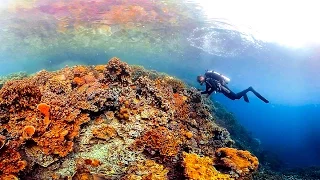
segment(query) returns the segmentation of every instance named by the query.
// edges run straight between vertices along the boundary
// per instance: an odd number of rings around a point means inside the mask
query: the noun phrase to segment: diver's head
[[[205,81],[205,77],[201,75],[200,75],[198,76],[197,77],[197,82],[200,83],[201,86]]]

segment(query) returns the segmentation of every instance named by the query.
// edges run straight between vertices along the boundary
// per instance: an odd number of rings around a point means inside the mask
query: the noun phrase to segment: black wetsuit
[[[206,90],[200,93],[202,94],[206,94],[210,95],[211,93],[215,91],[223,93],[225,96],[232,100],[240,99],[240,98],[244,97],[245,102],[249,102],[249,100],[246,93],[250,91],[254,93],[257,97],[266,103],[269,103],[269,101],[262,96],[251,87],[248,88],[236,94],[228,88],[224,79],[224,78],[219,75],[212,72],[206,72],[205,74],[205,78]]]

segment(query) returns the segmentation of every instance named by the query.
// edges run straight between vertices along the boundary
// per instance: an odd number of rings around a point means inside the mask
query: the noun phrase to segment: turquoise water
[[[208,18],[204,9],[198,1],[170,0],[162,1],[140,0],[94,0],[90,1],[74,0],[65,1],[59,0],[53,2],[48,0],[20,0],[7,2],[3,1],[1,6],[0,35],[0,76],[20,71],[34,73],[42,69],[56,70],[67,65],[83,64],[87,65],[104,64],[112,57],[116,56],[129,63],[142,65],[149,69],[165,72],[180,78],[190,85],[199,88],[203,88],[196,83],[195,78],[198,74],[204,73],[206,69],[213,69],[226,75],[231,78],[230,88],[236,92],[252,86],[269,100],[270,104],[265,104],[256,99],[252,94],[249,95],[250,103],[246,103],[242,100],[232,101],[220,94],[212,95],[211,98],[220,102],[226,106],[249,131],[258,139],[265,150],[274,152],[289,167],[303,167],[320,164],[319,148],[320,144],[319,107],[320,100],[319,59],[320,45],[307,46],[299,49],[280,45],[275,42],[269,42],[256,38],[248,31],[241,30],[234,24],[226,19],[220,19]]]

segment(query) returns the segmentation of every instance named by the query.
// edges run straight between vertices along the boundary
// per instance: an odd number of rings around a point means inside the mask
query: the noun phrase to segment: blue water
[[[223,104],[229,111],[234,113],[238,121],[251,132],[254,137],[260,140],[263,148],[276,154],[288,167],[303,167],[315,165],[320,166],[320,113],[320,78],[319,47],[315,46],[299,49],[294,49],[271,43],[259,42],[259,47],[254,43],[250,44],[229,30],[223,28],[218,30],[209,28],[204,32],[191,33],[193,28],[198,26],[200,29],[204,24],[197,24],[187,23],[187,28],[179,28],[179,34],[181,29],[184,34],[180,38],[184,47],[177,51],[172,51],[172,47],[165,51],[155,48],[152,53],[143,52],[143,48],[133,48],[124,42],[120,42],[121,48],[115,49],[111,48],[106,51],[103,47],[93,46],[74,48],[73,40],[70,40],[70,46],[58,47],[52,51],[41,51],[37,54],[27,51],[34,47],[26,46],[22,52],[20,45],[16,53],[12,45],[5,41],[0,46],[0,76],[19,71],[25,71],[29,73],[34,73],[42,69],[56,70],[65,66],[70,66],[78,64],[90,65],[99,64],[105,64],[111,57],[116,56],[131,64],[143,65],[147,68],[167,73],[182,79],[189,85],[199,88],[205,88],[198,85],[195,79],[197,75],[202,74],[208,69],[213,69],[231,78],[229,86],[233,91],[237,92],[251,86],[268,99],[271,103],[267,104],[262,102],[253,95],[249,93],[250,104],[242,100],[232,101],[220,94],[214,94],[211,98]],[[165,42],[169,47],[171,38]],[[50,39],[50,33],[43,41]],[[6,37],[3,30],[1,38]],[[207,26],[211,27],[214,21]],[[145,34],[140,32],[135,35]]]

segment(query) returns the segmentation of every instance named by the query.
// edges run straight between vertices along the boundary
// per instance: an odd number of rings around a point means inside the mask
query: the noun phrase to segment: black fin
[[[249,103],[249,100],[247,94],[246,94],[242,97],[244,97],[244,101],[248,103]]]
[[[266,103],[268,103],[270,102],[266,99],[252,88],[252,92],[260,99]]]

